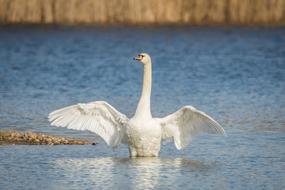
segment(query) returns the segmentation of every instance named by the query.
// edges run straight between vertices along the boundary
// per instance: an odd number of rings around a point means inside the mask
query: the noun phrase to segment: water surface
[[[0,146],[0,189],[179,189],[282,189],[285,184],[285,97],[285,28],[279,28],[133,28],[111,27],[101,28],[91,27],[0,27],[0,129],[29,130],[67,136],[90,138],[100,143],[95,146]],[[132,57],[141,52],[147,52],[152,56],[153,70],[152,112],[155,117],[164,116],[187,104],[192,105],[210,115],[220,122],[227,132],[227,138],[213,135],[204,135],[194,140],[192,144],[182,151],[177,151],[172,143],[162,145],[160,158],[147,158],[129,159],[127,147],[122,145],[119,150],[113,151],[99,138],[90,133],[50,127],[47,120],[47,114],[55,109],[72,104],[104,99],[131,118],[140,95],[142,72],[142,65],[132,62]]]

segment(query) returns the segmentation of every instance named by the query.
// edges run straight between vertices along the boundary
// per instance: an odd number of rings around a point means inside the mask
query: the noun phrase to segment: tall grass
[[[175,24],[198,25],[224,25],[228,24],[247,25],[285,25],[285,0],[0,0],[0,23],[4,24],[17,23],[55,24],[121,24]]]

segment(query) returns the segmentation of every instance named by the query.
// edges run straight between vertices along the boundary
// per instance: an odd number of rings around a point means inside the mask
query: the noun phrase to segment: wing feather
[[[185,106],[180,109],[172,114],[169,115],[164,118],[158,119],[160,124],[162,128],[162,139],[169,139],[173,138],[175,144],[177,149],[181,149],[185,147],[190,144],[193,138],[198,135],[204,132],[208,133],[217,134],[221,134],[225,135],[225,132],[221,125],[212,118],[203,112],[202,112],[191,106]]]
[[[69,129],[80,130],[87,130],[95,133],[104,139],[107,144],[113,147],[117,146],[121,143],[126,142],[125,125],[129,119],[126,116],[118,111],[106,102],[102,101],[97,101],[84,104],[79,104],[66,107],[56,110],[50,113],[48,118],[52,125],[58,127],[65,127]]]

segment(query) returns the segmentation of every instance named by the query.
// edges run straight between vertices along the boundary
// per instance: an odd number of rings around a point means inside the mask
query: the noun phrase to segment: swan
[[[225,132],[221,125],[212,118],[206,114],[189,105],[182,107],[177,111],[163,118],[153,118],[151,113],[150,104],[152,77],[152,64],[150,56],[145,53],[141,53],[133,59],[141,63],[142,63],[144,70],[142,92],[137,108],[133,117],[129,119],[127,116],[121,113],[105,101],[96,101],[88,103],[81,103],[62,108],[54,111],[49,114],[48,118],[52,126],[61,127],[77,130],[86,130],[93,132],[99,136],[110,146],[114,148],[121,144],[128,144],[130,157],[155,157],[159,156],[160,148],[162,140],[173,140],[176,147],[179,150],[189,145],[193,137],[203,132],[225,135]]]

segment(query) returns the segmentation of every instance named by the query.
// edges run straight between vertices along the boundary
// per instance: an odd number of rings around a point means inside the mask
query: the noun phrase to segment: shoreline
[[[11,0],[0,0],[0,24],[45,24],[68,25],[93,25],[97,26],[118,24],[119,25],[152,25],[156,26],[167,25],[179,25],[196,26],[219,25],[268,26],[274,25],[279,26],[285,26],[285,4],[284,0],[277,0],[273,1],[269,0],[202,0],[148,0],[144,1],[136,0],[129,1],[111,0],[107,1],[91,0],[79,1],[81,0],[31,0],[27,1]]]
[[[91,145],[95,145],[96,143],[90,141],[85,139],[79,139],[64,137],[50,135],[42,133],[32,132],[28,131],[28,132],[15,131],[7,130],[0,130],[0,145],[85,145],[89,144]]]

